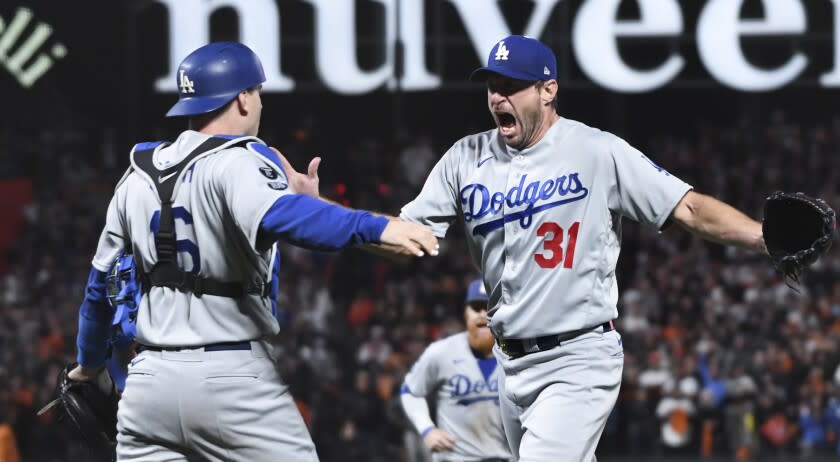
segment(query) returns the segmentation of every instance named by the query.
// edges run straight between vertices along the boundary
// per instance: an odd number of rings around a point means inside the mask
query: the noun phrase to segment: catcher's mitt
[[[67,366],[59,373],[56,392],[57,398],[45,406],[38,414],[42,414],[54,407],[59,413],[59,419],[67,420],[72,428],[81,436],[81,440],[93,455],[102,460],[114,460],[117,429],[117,408],[119,399],[111,380],[107,378],[110,385],[110,393],[105,393],[99,384],[92,382],[83,382],[71,380],[68,374],[77,364],[73,363]],[[101,374],[108,374],[105,370]]]
[[[764,209],[763,234],[766,247],[776,270],[786,278],[796,282],[804,268],[815,262],[819,256],[829,250],[833,241],[835,226],[835,211],[822,200],[810,197],[802,193],[793,193],[775,192],[766,199]]]

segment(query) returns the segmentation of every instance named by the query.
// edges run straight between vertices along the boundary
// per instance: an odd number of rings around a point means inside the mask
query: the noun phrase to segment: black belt
[[[593,330],[593,329],[584,329],[561,334],[550,335],[529,339],[506,339],[496,338],[496,342],[503,353],[514,358],[537,352],[549,350],[558,346],[563,342],[570,340]],[[609,332],[615,329],[613,321],[609,321],[599,326],[603,329],[603,333]]]
[[[244,342],[224,342],[195,346],[171,347],[164,347],[140,344],[136,348],[136,352],[139,353],[143,351],[153,351],[157,352],[168,351],[179,351],[189,349],[202,349],[206,352],[219,351],[242,350],[251,350],[251,344],[249,340]]]

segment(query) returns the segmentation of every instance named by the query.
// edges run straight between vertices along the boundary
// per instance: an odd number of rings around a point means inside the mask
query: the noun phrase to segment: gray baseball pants
[[[497,346],[494,352],[505,373],[504,379],[500,379],[499,395],[504,429],[514,457],[521,462],[595,461],[595,450],[609,415],[616,403],[622,376],[624,354],[620,336],[616,330],[604,333],[598,328],[567,341],[550,350],[530,354],[514,359],[501,352]]]
[[[251,341],[251,350],[211,351],[192,349],[177,351],[143,351],[130,363],[125,390],[119,404],[117,459],[121,461],[252,461],[317,462],[318,458],[310,436],[290,393],[278,374],[272,354],[272,347],[267,341]]]

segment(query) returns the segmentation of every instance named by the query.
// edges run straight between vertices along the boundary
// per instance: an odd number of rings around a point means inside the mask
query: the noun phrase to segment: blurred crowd
[[[776,275],[765,258],[706,243],[679,229],[659,233],[626,220],[618,278],[621,289],[618,328],[624,338],[625,364],[622,392],[601,441],[599,455],[689,455],[753,460],[840,455],[840,281],[840,252],[833,251],[805,274],[795,291]],[[401,265],[353,249],[336,253],[318,253],[284,245],[281,278],[279,356],[284,374],[324,461],[417,461],[425,459],[421,441],[402,414],[397,395],[404,374],[429,342],[463,329],[461,302],[466,285],[476,274],[458,227],[442,243],[442,256]],[[112,132],[69,128],[28,134],[0,130],[0,170],[7,178],[25,176],[33,180],[34,201],[23,209],[25,228],[5,255],[11,270],[0,277],[0,436],[4,428],[12,430],[23,460],[78,460],[80,450],[51,415],[34,415],[50,398],[59,369],[74,357],[78,307],[111,190],[127,165],[127,151]],[[698,126],[691,136],[627,140],[700,191],[726,200],[752,216],[759,218],[764,197],[774,190],[801,191],[824,198],[836,208],[840,205],[838,169],[833,153],[840,152],[840,119],[819,125],[799,125],[776,112],[760,122],[746,119],[730,126]],[[266,141],[281,148],[300,171],[314,154],[323,155],[321,193],[340,202],[393,214],[416,194],[432,166],[452,141],[402,133],[389,142],[366,138],[351,146],[336,146],[314,117],[303,117],[297,129]]]

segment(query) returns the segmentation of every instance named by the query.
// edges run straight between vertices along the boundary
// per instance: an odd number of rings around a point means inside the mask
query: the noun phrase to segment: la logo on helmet
[[[194,82],[189,79],[184,70],[180,70],[180,82],[179,86],[182,93],[194,93]]]
[[[497,51],[495,55],[495,60],[508,60],[509,51],[506,47],[504,43],[504,41],[500,41],[498,45]]]

